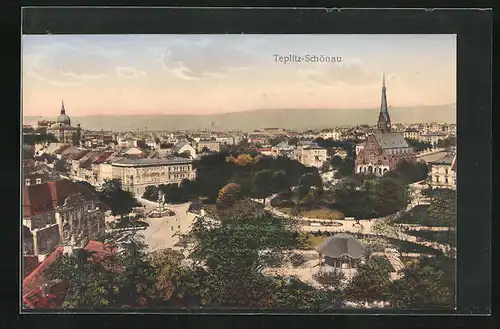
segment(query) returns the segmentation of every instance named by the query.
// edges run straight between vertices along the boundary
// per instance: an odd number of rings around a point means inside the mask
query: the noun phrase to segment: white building
[[[407,128],[403,133],[404,138],[418,140],[420,139],[420,133],[417,129]]]
[[[296,157],[299,162],[306,166],[319,168],[328,160],[327,153],[327,149],[320,147],[315,144],[310,145],[300,145],[296,150]]]
[[[431,184],[433,187],[448,188],[456,189],[456,154],[450,153],[435,161],[429,162],[429,164],[431,167]]]
[[[187,142],[183,141],[182,141],[178,143],[173,147],[171,152],[174,154],[176,153],[179,154],[188,154],[192,160],[196,158],[196,151],[193,147],[192,145]]]
[[[325,139],[340,140],[342,136],[341,132],[334,130],[330,131],[322,132],[320,135],[321,138]]]
[[[184,158],[158,159],[147,158],[149,159],[122,159],[112,163],[113,178],[121,180],[123,189],[132,192],[137,195],[142,195],[147,186],[164,184],[179,183],[184,179],[188,179],[192,180],[196,178],[196,173],[193,167],[193,160]]]
[[[276,157],[283,157],[294,158],[295,156],[295,147],[291,145],[287,144],[289,143],[285,141],[283,141],[274,146],[271,147],[271,156]]]

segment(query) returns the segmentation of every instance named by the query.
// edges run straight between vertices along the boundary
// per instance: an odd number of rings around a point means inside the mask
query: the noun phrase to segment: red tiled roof
[[[27,276],[23,279],[23,283],[22,290],[23,296],[26,296],[33,292],[33,291],[47,283],[45,278],[43,272],[53,264],[56,260],[58,258],[63,254],[64,248],[62,247],[57,247],[55,251],[53,252],[41,263]]]
[[[72,160],[79,160],[89,153],[91,151],[89,150],[84,150],[76,154],[71,157]]]
[[[24,279],[26,277],[36,269],[39,265],[39,263],[38,256],[32,255],[25,255],[27,256],[23,256],[23,275]]]
[[[113,154],[115,152],[105,152],[96,158],[93,162],[95,164],[99,164],[104,162],[110,158]]]
[[[102,258],[113,255],[117,252],[117,247],[113,245],[93,240],[91,240],[85,245],[84,250],[85,250],[93,253],[93,257],[96,258]]]
[[[79,193],[87,200],[97,200],[96,196],[92,190],[86,187],[66,179],[62,179],[60,180],[52,181],[42,184],[23,186],[23,217],[29,217],[51,211],[58,206],[62,206],[69,195]]]

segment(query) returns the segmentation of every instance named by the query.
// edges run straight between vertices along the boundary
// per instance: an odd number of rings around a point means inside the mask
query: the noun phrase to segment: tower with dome
[[[81,128],[79,124],[75,127],[71,126],[71,119],[66,113],[64,102],[62,100],[60,114],[57,118],[55,123],[51,125],[47,132],[53,134],[60,143],[74,144],[78,144],[81,136]]]

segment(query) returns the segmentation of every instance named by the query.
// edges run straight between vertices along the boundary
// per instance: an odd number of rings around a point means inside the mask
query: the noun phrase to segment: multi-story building
[[[357,147],[357,154],[355,162],[355,173],[371,173],[380,176],[390,170],[394,170],[400,161],[406,161],[412,163],[416,163],[416,155],[412,147],[409,146],[405,139],[403,134],[391,131],[392,127],[388,108],[385,81],[384,76],[382,91],[382,98],[377,127],[378,132],[369,135],[363,145]]]
[[[296,151],[296,157],[299,162],[306,166],[320,168],[328,158],[327,155],[327,149],[318,146],[314,143],[310,145],[299,145]]]
[[[439,159],[428,163],[431,167],[431,184],[433,187],[448,188],[456,189],[456,153],[449,153]]]
[[[201,140],[197,142],[197,144],[196,151],[199,153],[203,152],[203,151],[205,148],[211,151],[220,152],[220,142],[212,140]]]
[[[325,131],[320,134],[320,137],[324,139],[340,140],[342,135],[340,131],[334,130],[330,130],[332,131]]]
[[[158,159],[121,159],[111,164],[112,168],[113,178],[120,179],[122,183],[122,188],[137,195],[143,195],[147,186],[164,184],[179,183],[184,179],[193,179],[197,176],[193,166],[193,160],[184,158]]]
[[[34,255],[47,254],[53,251],[58,244],[68,245],[72,244],[79,245],[96,236],[105,229],[104,210],[100,208],[98,198],[90,189],[66,179],[62,179],[41,184],[23,185],[23,225],[30,230],[32,241],[23,241],[24,251],[27,255],[31,251]]]
[[[404,138],[409,139],[419,140],[420,138],[420,134],[419,130],[411,128],[407,128],[403,133]]]
[[[282,157],[295,158],[295,148],[293,145],[289,145],[287,141],[283,141],[274,146],[271,147],[271,155],[274,157]]]
[[[447,133],[439,131],[432,131],[434,132],[429,132],[425,134],[420,135],[420,139],[423,141],[431,143],[433,146],[437,146],[437,144],[440,140],[444,140],[449,136]]]

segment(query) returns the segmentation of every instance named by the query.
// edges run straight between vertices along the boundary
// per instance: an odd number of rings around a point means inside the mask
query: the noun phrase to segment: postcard
[[[348,309],[451,310],[455,309],[457,152],[456,147],[456,35],[269,34],[61,35],[23,35],[22,40],[22,185],[22,309],[27,310],[218,310],[222,309],[335,311]]]

